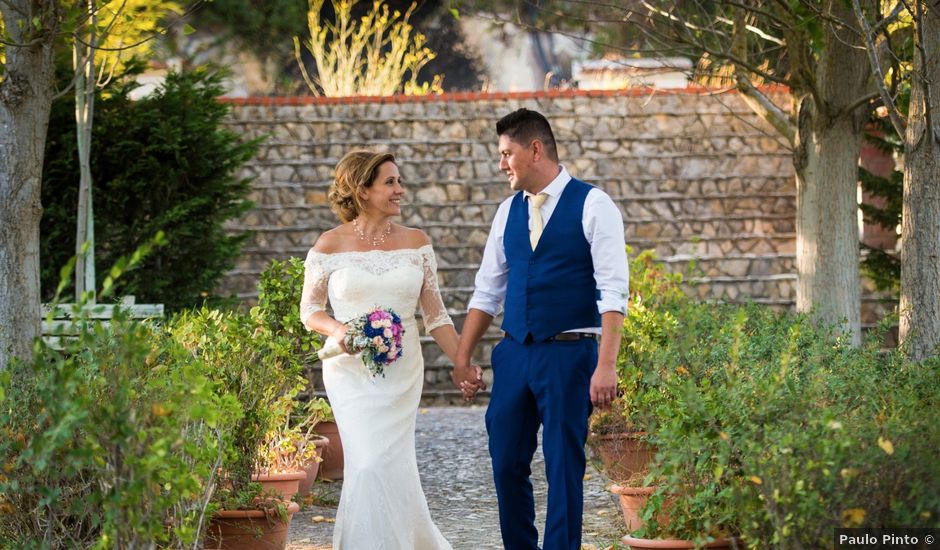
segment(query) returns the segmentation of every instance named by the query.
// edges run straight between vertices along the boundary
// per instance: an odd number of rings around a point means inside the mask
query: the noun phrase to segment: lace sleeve
[[[435,329],[447,324],[454,325],[448,313],[441,298],[437,277],[437,262],[433,249],[429,246],[421,253],[424,275],[424,280],[419,300],[419,304],[423,319],[426,335]]]
[[[300,318],[305,327],[310,316],[319,311],[323,311],[327,302],[329,273],[324,264],[324,257],[310,250],[305,262],[304,281],[300,305]]]

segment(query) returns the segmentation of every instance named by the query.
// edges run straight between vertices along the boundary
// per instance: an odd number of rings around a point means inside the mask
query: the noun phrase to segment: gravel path
[[[471,407],[442,407],[421,409],[418,416],[416,441],[420,475],[432,515],[437,525],[456,550],[501,548],[496,499],[487,447],[482,405]],[[613,495],[605,489],[611,483],[589,463],[585,487],[583,542],[585,548],[606,548],[614,545],[624,531],[619,507]],[[315,484],[318,503],[306,506],[294,518],[290,526],[289,550],[318,550],[330,548],[335,506],[341,490],[341,482]],[[533,482],[536,498],[537,526],[541,532],[544,528],[547,485],[545,481],[541,446],[533,462]]]

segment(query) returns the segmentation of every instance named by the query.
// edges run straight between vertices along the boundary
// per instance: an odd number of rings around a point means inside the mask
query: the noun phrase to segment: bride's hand
[[[330,335],[342,349],[344,353],[349,353],[345,343],[345,337],[347,330],[347,326],[344,324],[340,324]]]

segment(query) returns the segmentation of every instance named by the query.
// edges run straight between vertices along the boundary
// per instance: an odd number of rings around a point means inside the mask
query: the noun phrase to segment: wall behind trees
[[[511,193],[505,176],[498,171],[495,122],[506,113],[523,106],[543,112],[553,124],[562,162],[572,174],[607,191],[622,209],[626,242],[638,250],[652,248],[674,270],[691,272],[686,289],[697,297],[735,302],[751,301],[789,309],[795,303],[795,184],[790,152],[733,92],[625,90],[479,94],[448,94],[432,97],[347,98],[235,98],[230,127],[252,138],[268,134],[256,158],[245,165],[242,175],[256,178],[251,197],[258,205],[230,228],[253,230],[235,270],[224,279],[222,290],[249,301],[256,297],[259,273],[273,259],[304,257],[321,232],[337,224],[326,199],[335,164],[349,148],[367,146],[396,153],[407,194],[403,213],[404,223],[424,229],[434,241],[445,302],[460,329],[490,223],[499,203]],[[453,398],[445,358],[436,346],[426,346],[426,400]],[[863,323],[873,325],[890,305],[870,293],[863,298]],[[489,349],[500,339],[499,318],[480,348],[479,362],[488,366]]]

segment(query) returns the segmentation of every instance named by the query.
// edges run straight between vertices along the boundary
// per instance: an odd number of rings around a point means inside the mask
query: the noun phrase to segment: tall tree
[[[29,358],[33,339],[39,335],[40,325],[39,251],[39,225],[42,209],[40,201],[41,173],[47,126],[54,92],[54,52],[64,9],[57,0],[1,0],[0,11],[3,21],[6,58],[0,83],[0,371],[5,370],[12,357]]]
[[[853,4],[854,15],[863,32],[871,66],[878,75],[878,89],[891,121],[899,135],[904,136],[904,165],[902,217],[900,325],[900,339],[912,358],[919,361],[937,354],[940,344],[940,0],[920,0],[892,3],[888,10],[869,10],[855,0]],[[898,93],[898,81],[910,82],[909,106],[904,104],[904,95]],[[909,44],[913,44],[912,61],[909,70],[899,61],[908,56],[902,51]],[[891,31],[898,26],[908,27],[911,33],[896,37]]]
[[[108,81],[127,57],[149,53],[150,38],[159,20],[172,10],[178,10],[176,2],[161,0],[123,0],[119,2],[92,0],[84,0],[79,3],[84,24],[76,26],[72,42],[77,149],[79,160],[79,194],[75,253],[77,257],[75,273],[75,302],[81,301],[86,290],[91,291],[89,299],[94,302],[95,278],[95,241],[90,154],[95,104],[95,90],[101,84]]]
[[[687,56],[697,60],[700,75],[723,78],[740,91],[743,100],[791,145],[796,176],[797,198],[797,310],[812,311],[824,323],[841,324],[854,343],[860,343],[860,288],[857,216],[857,166],[863,130],[876,92],[872,69],[867,62],[863,39],[850,3],[843,0],[756,0],[745,2],[734,0],[634,0],[618,3],[595,0],[548,0],[540,6],[553,18],[567,11],[578,14],[575,23],[584,26],[599,24],[623,28],[617,49],[634,53]],[[790,87],[791,105],[778,105],[759,85],[776,83]],[[878,0],[860,0],[866,10],[878,7]],[[454,0],[457,5],[475,2]]]
[[[5,370],[12,357],[29,358],[33,340],[40,332],[39,222],[42,212],[40,197],[43,157],[51,103],[56,94],[55,53],[64,43],[70,46],[76,38],[86,35],[80,29],[90,23],[82,4],[59,0],[0,0],[0,41],[4,46],[0,79],[0,371]],[[123,13],[120,21],[131,22],[138,13],[127,12],[127,0],[97,3],[111,5]]]

